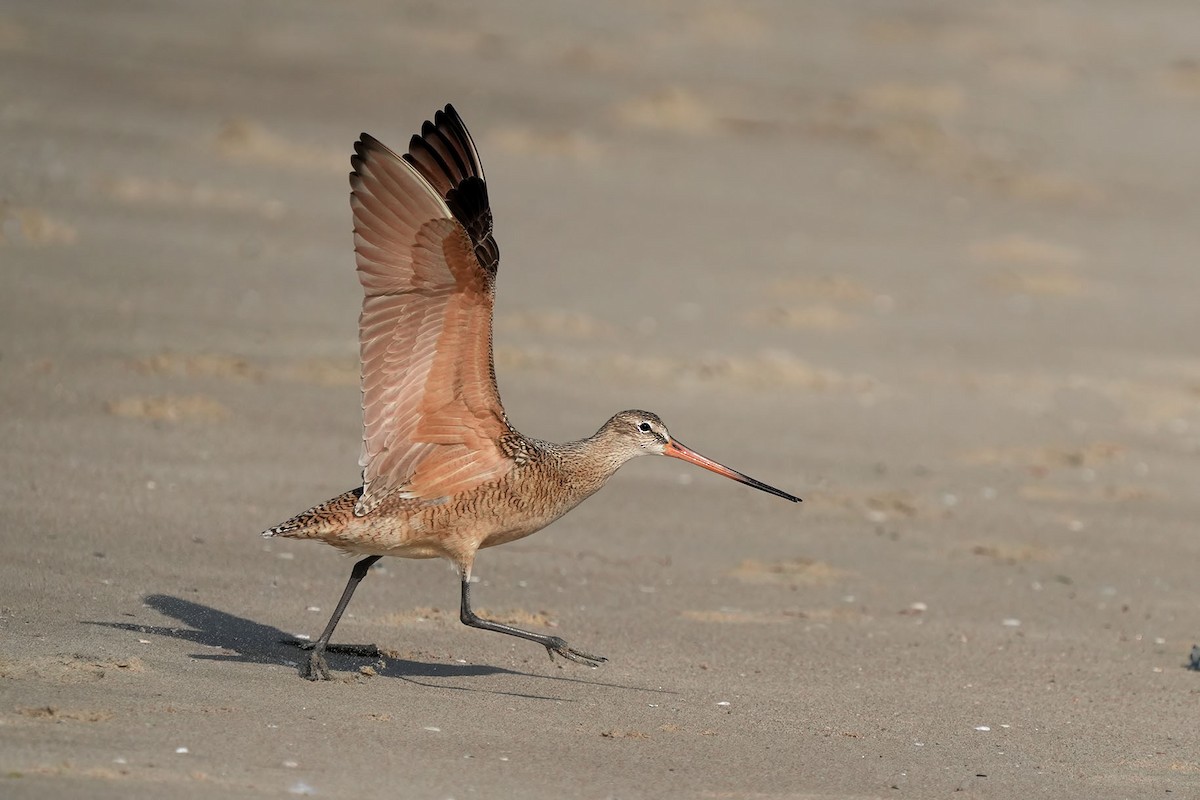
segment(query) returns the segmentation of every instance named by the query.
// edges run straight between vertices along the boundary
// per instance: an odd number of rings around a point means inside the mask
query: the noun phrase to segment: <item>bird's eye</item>
[[[650,423],[643,421],[638,426],[638,430],[645,433],[651,432],[652,428]]]

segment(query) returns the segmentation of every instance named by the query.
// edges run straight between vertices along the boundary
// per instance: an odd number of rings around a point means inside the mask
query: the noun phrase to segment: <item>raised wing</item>
[[[361,459],[364,488],[354,513],[367,514],[390,494],[437,500],[502,476],[514,464],[498,447],[499,438],[510,431],[495,385],[491,342],[494,281],[498,252],[491,234],[491,213],[474,143],[449,105],[412,141],[410,153],[402,158],[364,133],[352,158],[351,193],[358,275],[365,292],[360,324],[364,433]]]

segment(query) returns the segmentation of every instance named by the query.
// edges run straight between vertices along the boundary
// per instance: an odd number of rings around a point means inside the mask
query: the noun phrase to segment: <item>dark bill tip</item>
[[[773,495],[796,503],[803,502],[800,498],[757,480],[701,455],[672,439],[664,450],[664,454],[696,465],[713,472]]]

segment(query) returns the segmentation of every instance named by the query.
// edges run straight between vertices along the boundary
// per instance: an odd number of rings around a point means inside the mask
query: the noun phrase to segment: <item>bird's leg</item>
[[[515,636],[543,645],[547,649],[552,661],[555,654],[574,662],[594,667],[607,660],[606,658],[581,652],[567,645],[566,641],[559,637],[534,633],[478,617],[471,608],[470,599],[470,571],[465,569],[461,571],[461,598],[460,619],[463,624],[473,627]]]
[[[382,557],[377,555],[367,557],[356,562],[340,599],[331,617],[319,639],[314,643],[307,665],[301,669],[301,676],[309,680],[329,680],[331,676],[324,655],[331,637],[357,586],[366,575],[372,565]]]

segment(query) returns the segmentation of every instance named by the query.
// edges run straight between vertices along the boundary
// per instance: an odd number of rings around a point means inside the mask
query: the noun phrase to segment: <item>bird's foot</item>
[[[325,680],[331,680],[331,673],[324,656],[324,652],[330,652],[368,658],[380,658],[382,654],[376,645],[350,644],[330,644],[320,650],[316,649],[317,642],[295,639],[285,639],[283,643],[311,652],[307,661],[303,662],[300,669],[300,676],[312,681]]]
[[[549,637],[545,644],[549,655],[552,661],[555,654],[567,660],[594,668],[607,661],[606,657],[588,654],[577,650],[569,646],[566,641],[559,637]]]
[[[313,650],[308,660],[302,664],[300,671],[301,677],[313,682],[321,680],[327,681],[332,679],[331,674],[323,654],[319,651]]]

